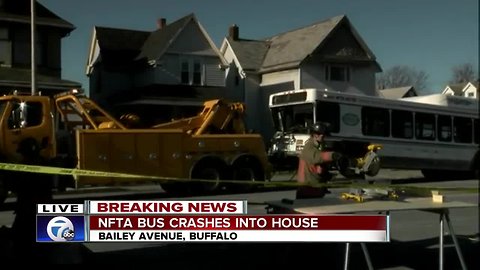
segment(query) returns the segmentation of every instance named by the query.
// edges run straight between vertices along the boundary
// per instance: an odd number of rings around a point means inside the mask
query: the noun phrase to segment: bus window
[[[452,120],[451,116],[439,115],[437,121],[437,136],[439,141],[446,142],[450,142],[452,139]]]
[[[474,143],[479,144],[480,138],[479,139],[480,135],[480,130],[479,121],[480,120],[476,119],[474,121]]]
[[[386,137],[390,137],[390,124],[389,117],[390,119],[389,110],[381,108],[363,107],[362,110],[362,131],[363,135],[375,136]]]
[[[313,123],[313,108],[312,104],[303,104],[301,105],[296,105],[274,108],[272,110],[272,114],[274,121],[275,128],[279,131],[292,132],[303,132],[307,133],[309,128]]]
[[[433,114],[421,113],[416,113],[415,118],[415,130],[416,138],[420,140],[435,140],[435,117]]]
[[[396,138],[413,138],[413,116],[412,112],[396,110],[391,111],[392,127],[392,136]]]
[[[338,103],[337,103],[318,101],[316,105],[316,121],[319,122],[326,122],[330,124],[330,132],[337,133],[340,131],[340,107]]]
[[[454,117],[453,123],[454,129],[453,128],[454,134],[454,141],[460,143],[471,143],[472,141],[472,119],[468,118],[460,117]]]

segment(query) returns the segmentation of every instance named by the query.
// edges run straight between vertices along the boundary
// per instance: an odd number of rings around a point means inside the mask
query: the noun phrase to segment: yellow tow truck
[[[122,121],[116,119],[93,101],[76,90],[52,97],[45,96],[14,94],[0,97],[0,161],[6,163],[22,163],[24,158],[19,151],[20,146],[27,149],[50,165],[71,168],[163,177],[172,181],[159,181],[166,191],[194,191],[198,192],[213,191],[225,186],[220,180],[264,181],[270,179],[271,171],[262,137],[258,134],[249,134],[245,132],[243,118],[245,107],[240,103],[233,103],[222,100],[211,100],[204,103],[204,108],[198,115],[143,129],[127,128],[134,117],[121,117]],[[126,182],[145,182],[145,179],[135,178],[91,177],[81,175],[72,181],[75,187],[116,185]],[[14,172],[0,171],[0,199],[2,203],[8,191],[17,189]],[[181,182],[176,179],[206,179],[211,181]],[[232,185],[238,188],[250,187],[255,185]],[[63,184],[68,181],[58,181]]]

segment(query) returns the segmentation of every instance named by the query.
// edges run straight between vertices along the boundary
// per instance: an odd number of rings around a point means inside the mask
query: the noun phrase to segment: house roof
[[[412,90],[415,91],[413,86],[408,86],[404,87],[399,87],[395,88],[383,89],[379,90],[381,94],[384,98],[393,99],[397,99],[404,98],[407,93]]]
[[[10,68],[0,67],[0,86],[12,87],[12,89],[16,87],[29,87],[31,84],[31,73],[30,69]],[[38,88],[45,90],[51,89],[60,90],[68,90],[74,88],[80,88],[81,84],[77,82],[66,80],[61,79],[56,77],[37,74],[36,77]]]
[[[90,74],[91,68],[100,58],[103,63],[108,65],[113,68],[132,67],[132,62],[141,65],[147,61],[159,59],[167,50],[177,37],[192,20],[196,23],[212,48],[223,62],[223,59],[213,42],[192,13],[153,32],[103,27],[95,26],[91,44],[90,51],[87,63],[87,74]],[[96,43],[101,51],[97,51]]]
[[[480,81],[473,81],[475,82],[470,82],[466,84],[463,90],[464,91],[466,90],[467,86],[471,85],[472,86],[476,88],[478,91],[480,87]]]
[[[474,111],[478,114],[479,105],[478,101],[466,97],[440,94],[432,94],[428,95],[402,98],[402,100],[407,101],[428,104],[439,105],[444,106],[448,106],[453,108],[457,108]]]
[[[466,81],[465,83],[461,83],[451,84],[447,85],[443,92],[441,92],[445,94],[448,88],[450,88],[454,93],[454,95],[462,95],[462,91],[468,83]]]
[[[257,71],[262,67],[263,61],[267,52],[270,44],[266,41],[241,39],[235,40],[231,37],[227,37],[228,41],[234,52],[238,60],[241,64],[244,71]]]
[[[346,17],[342,15],[343,16],[338,16],[316,23],[312,25],[277,35],[267,39],[270,44],[270,46],[265,58],[262,68],[265,70],[277,66],[297,66],[322,43],[331,31]]]
[[[175,38],[187,24],[190,20],[195,19],[194,14],[190,14],[186,16],[153,32],[149,35],[142,47],[140,54],[136,57],[139,59],[146,58],[147,60],[151,60],[158,59],[164,53]]]
[[[0,21],[7,22],[26,24],[31,24],[31,9],[30,5],[31,1],[27,0],[3,0],[2,6],[0,9]],[[45,7],[36,0],[35,8],[36,20],[36,24],[42,26],[50,26],[65,29],[67,33],[75,29],[74,25],[60,17]]]
[[[133,50],[140,51],[145,41],[150,34],[150,32],[144,31],[121,29],[115,28],[103,27],[95,26],[95,31],[99,46],[103,49],[110,50]]]
[[[298,67],[302,61],[303,61],[316,50],[323,45],[330,35],[341,25],[346,24],[349,28],[361,47],[366,53],[370,61],[375,63],[380,70],[375,56],[358,34],[345,15],[340,15],[305,27],[279,34],[263,40],[249,40],[241,39],[237,40],[227,39],[233,50],[243,70],[255,68],[260,72],[265,72]]]

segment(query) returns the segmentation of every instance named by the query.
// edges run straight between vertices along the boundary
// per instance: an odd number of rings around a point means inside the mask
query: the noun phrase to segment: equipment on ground
[[[397,191],[393,189],[373,188],[364,188],[362,189],[354,189],[347,193],[341,193],[341,198],[347,200],[353,200],[358,202],[362,202],[372,200],[399,200],[400,197]]]

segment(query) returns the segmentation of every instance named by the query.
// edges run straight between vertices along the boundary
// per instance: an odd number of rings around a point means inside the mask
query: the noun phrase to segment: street
[[[178,267],[224,269],[232,265],[256,269],[260,268],[291,265],[299,266],[319,263],[329,269],[343,269],[344,263],[345,243],[198,243],[192,244],[174,243],[170,244],[162,243],[56,243],[43,245],[48,249],[44,261],[52,263],[102,263],[172,265]],[[375,269],[438,269],[439,215],[431,212],[415,210],[411,211],[390,212],[391,227],[391,243],[371,243],[366,245]],[[476,259],[479,249],[479,216],[478,207],[455,209],[450,211],[451,224],[458,239],[467,266],[471,269],[475,269],[479,266]],[[248,214],[266,214],[266,202],[284,199],[294,199],[296,191],[284,188],[280,190],[271,189],[247,194],[222,194],[211,196],[191,197],[187,199],[248,200]],[[141,199],[185,199],[183,198],[169,198],[156,186],[128,186],[123,189],[105,190],[83,194],[78,193],[55,195],[55,200],[64,200],[69,197],[96,199],[114,198]],[[378,182],[401,182],[409,185],[435,187],[478,188],[478,180],[445,181],[441,182],[423,182],[419,172],[385,170],[374,179]],[[447,225],[445,227],[444,269],[462,269],[458,258]],[[351,244],[350,269],[368,269],[360,245]],[[473,203],[478,206],[478,193],[451,191],[443,192],[449,201],[459,201]],[[11,226],[15,216],[12,210],[0,212],[0,226]],[[346,189],[336,188],[328,196],[339,196]]]

